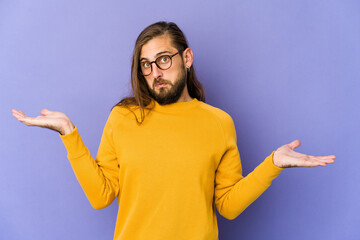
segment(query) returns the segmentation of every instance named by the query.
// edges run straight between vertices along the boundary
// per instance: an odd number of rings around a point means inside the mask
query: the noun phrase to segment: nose
[[[162,76],[162,72],[161,69],[159,69],[155,63],[156,62],[152,63],[152,73],[151,73],[154,78],[155,79]]]

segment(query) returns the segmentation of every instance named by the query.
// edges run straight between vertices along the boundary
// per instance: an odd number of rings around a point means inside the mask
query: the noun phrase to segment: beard
[[[161,78],[154,80],[153,85],[153,86],[154,87],[150,88],[147,83],[149,94],[149,95],[161,105],[164,105],[173,103],[177,102],[179,98],[180,98],[185,87],[187,76],[187,71],[182,68],[180,69],[183,69],[179,75],[173,85],[170,81],[167,81]],[[157,93],[155,89],[156,89],[155,84],[160,82],[161,83],[165,83],[168,85],[167,86],[159,88]],[[168,87],[171,86],[170,88]]]

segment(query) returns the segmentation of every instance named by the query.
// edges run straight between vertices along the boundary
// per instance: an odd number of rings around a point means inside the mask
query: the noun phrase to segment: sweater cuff
[[[85,154],[88,150],[84,144],[78,132],[78,130],[76,126],[74,126],[74,128],[72,132],[65,135],[63,135],[59,134],[60,137],[67,151],[67,156],[69,160],[72,159],[80,157]]]
[[[279,174],[281,170],[286,169],[284,168],[279,167],[274,164],[274,160],[273,159],[275,151],[273,151],[267,158],[269,165],[276,170],[280,171],[279,172]]]
[[[275,152],[274,150],[256,169],[256,175],[258,180],[259,180],[266,185],[270,185],[272,180],[276,178],[284,168],[277,167],[273,162],[273,156]]]

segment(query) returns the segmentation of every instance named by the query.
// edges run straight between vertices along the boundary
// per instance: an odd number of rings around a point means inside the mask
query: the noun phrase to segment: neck
[[[187,85],[185,85],[182,95],[180,97],[177,102],[187,102],[193,100],[192,96],[191,98],[188,92]]]
[[[194,98],[190,101],[176,102],[171,104],[161,105],[157,102],[153,100],[153,101],[155,105],[154,109],[156,112],[173,113],[184,113],[184,112],[192,109],[197,107],[200,103],[196,98]]]

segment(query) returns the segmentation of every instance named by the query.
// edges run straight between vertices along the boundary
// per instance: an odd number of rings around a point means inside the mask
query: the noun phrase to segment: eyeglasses
[[[155,63],[158,68],[162,70],[166,70],[170,68],[172,64],[172,58],[176,55],[182,52],[182,50],[172,55],[162,55],[157,58],[156,59],[156,60],[151,62],[147,61],[144,61],[140,62],[140,66],[141,72],[143,76],[147,76],[151,74],[152,70],[152,63]]]

